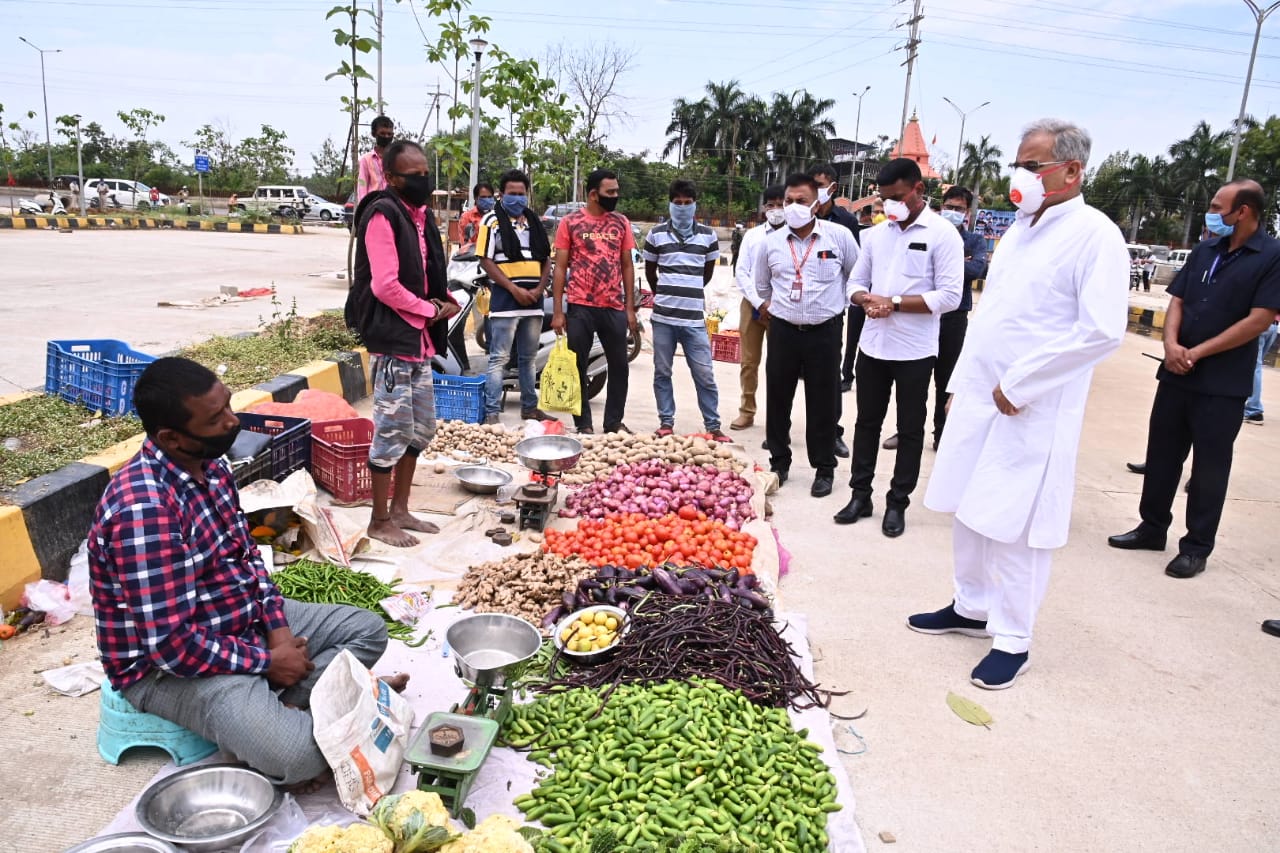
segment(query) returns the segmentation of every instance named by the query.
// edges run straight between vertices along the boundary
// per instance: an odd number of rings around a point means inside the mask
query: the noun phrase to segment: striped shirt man
[[[506,255],[497,213],[492,210],[482,218],[476,241],[475,254],[479,257],[487,257],[494,261],[512,283],[527,290],[536,290],[541,282],[543,262],[532,259],[530,251],[530,230],[523,217],[511,222],[524,259],[513,260]],[[495,285],[492,289],[490,315],[498,317],[542,316],[543,310],[541,302],[528,306],[521,306],[509,292]]]
[[[652,321],[680,326],[693,327],[705,325],[704,274],[707,263],[716,261],[719,256],[719,239],[709,226],[695,223],[692,234],[680,235],[668,222],[655,226],[649,233],[644,243],[643,257],[646,262],[657,263],[658,278]]]

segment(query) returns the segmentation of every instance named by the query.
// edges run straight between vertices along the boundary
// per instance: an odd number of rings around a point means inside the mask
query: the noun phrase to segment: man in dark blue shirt
[[[1185,459],[1194,450],[1186,516],[1188,534],[1179,541],[1179,555],[1166,566],[1167,576],[1189,579],[1203,571],[1214,544],[1225,501],[1235,439],[1242,423],[1244,404],[1252,392],[1258,337],[1271,323],[1280,304],[1280,241],[1265,234],[1259,224],[1267,208],[1262,186],[1248,179],[1225,185],[1214,195],[1204,222],[1214,237],[1198,244],[1168,290],[1171,297],[1164,324],[1164,360],[1156,375],[1159,383],[1150,418],[1144,485],[1140,506],[1141,524],[1130,532],[1110,537],[1108,543],[1115,548],[1164,550],[1172,515],[1171,510]]]

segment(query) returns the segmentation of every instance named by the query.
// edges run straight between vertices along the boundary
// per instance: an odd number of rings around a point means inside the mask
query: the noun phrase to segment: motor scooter
[[[49,209],[32,199],[24,198],[18,200],[18,208],[24,215],[49,215],[58,216],[68,214],[61,200],[53,193],[49,194]]]

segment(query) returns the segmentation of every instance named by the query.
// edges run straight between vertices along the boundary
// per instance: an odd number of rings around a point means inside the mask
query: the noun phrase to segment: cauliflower
[[[356,823],[345,828],[331,825],[309,827],[290,847],[288,853],[393,853],[393,843],[378,828],[364,823]]]
[[[504,815],[495,814],[484,820],[471,832],[441,848],[440,853],[534,853],[534,848],[517,831],[520,825],[512,819]]]
[[[451,829],[449,814],[438,794],[414,789],[397,796],[389,821],[392,826],[403,826],[415,810],[422,812],[425,823],[434,826],[439,826]]]

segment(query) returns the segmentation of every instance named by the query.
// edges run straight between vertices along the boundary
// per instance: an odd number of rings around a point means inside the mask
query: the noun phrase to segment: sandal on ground
[[[660,437],[666,437],[671,436],[675,433],[671,425],[662,424],[655,432],[655,436]]]

